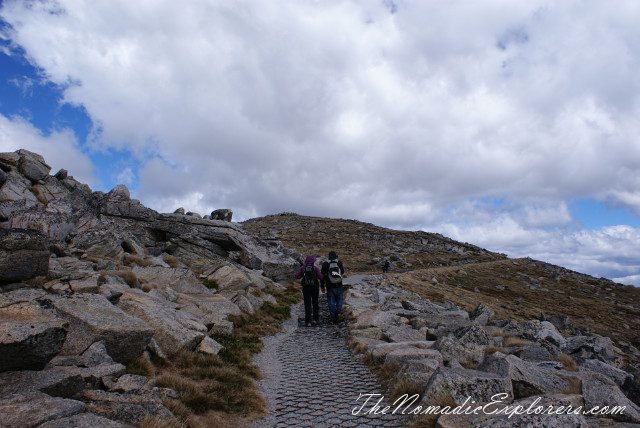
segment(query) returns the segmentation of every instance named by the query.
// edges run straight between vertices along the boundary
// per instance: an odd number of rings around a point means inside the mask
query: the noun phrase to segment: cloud
[[[566,205],[568,200],[586,198],[623,206],[640,215],[640,145],[636,144],[640,128],[640,49],[639,2],[618,0],[615,5],[589,0],[570,2],[534,1],[441,3],[433,1],[326,2],[302,1],[212,3],[208,2],[48,1],[26,3],[8,0],[3,3],[0,15],[14,27],[9,36],[52,81],[65,88],[64,101],[84,106],[96,127],[89,143],[94,149],[127,149],[140,159],[138,199],[161,211],[179,207],[204,213],[223,206],[234,209],[237,219],[283,211],[363,220],[406,228],[437,227],[497,246],[542,252],[535,243],[550,230],[545,246],[563,251],[579,241]],[[483,222],[476,221],[478,201],[490,201],[482,209]],[[508,199],[512,209],[494,202]],[[551,239],[557,231],[567,242]],[[610,237],[593,241],[604,246]]]
[[[96,181],[92,171],[92,163],[88,156],[82,152],[72,131],[68,129],[52,132],[49,136],[44,136],[41,131],[19,116],[8,118],[0,114],[0,152],[12,152],[22,148],[42,155],[52,168],[51,174],[55,174],[60,169],[67,169],[70,175],[82,182],[91,185]]]
[[[579,229],[568,216],[567,209],[562,203],[555,207],[547,206],[531,211],[530,206],[505,208],[498,215],[488,206],[474,204],[468,208],[475,210],[475,215],[463,212],[455,212],[439,223],[433,224],[431,228],[453,238],[495,251],[504,253],[511,257],[529,257],[569,268],[576,271],[590,274],[598,277],[615,278],[624,283],[640,286],[637,273],[640,269],[640,249],[637,245],[640,235],[640,229],[625,225],[604,227],[591,230]]]

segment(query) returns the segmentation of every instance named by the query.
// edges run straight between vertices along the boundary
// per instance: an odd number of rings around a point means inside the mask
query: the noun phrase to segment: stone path
[[[358,399],[360,394],[382,394],[379,384],[369,368],[352,355],[344,339],[346,328],[330,324],[325,295],[320,295],[321,321],[320,326],[304,327],[304,309],[300,303],[292,308],[294,315],[282,333],[269,339],[261,356],[255,360],[265,374],[265,378],[260,385],[269,404],[269,416],[253,424],[254,427],[402,427],[407,425],[398,415],[386,414],[365,414],[381,396],[375,396],[361,412],[356,411],[365,403],[365,397]]]

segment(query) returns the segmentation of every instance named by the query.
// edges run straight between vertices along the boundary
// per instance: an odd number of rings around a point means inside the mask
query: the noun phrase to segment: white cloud
[[[435,225],[497,248],[517,248],[542,254],[545,248],[595,248],[608,242],[608,237],[578,246],[566,200],[586,197],[628,207],[640,216],[640,145],[636,144],[640,129],[640,44],[640,2],[557,1],[461,2],[410,1],[383,2],[287,0],[278,2],[238,1],[229,3],[157,1],[151,2],[69,0],[30,2],[5,0],[0,13],[15,29],[11,36],[52,81],[65,86],[65,101],[83,105],[97,127],[94,146],[128,149],[148,162],[137,172],[140,179],[137,197],[157,210],[173,210],[179,205],[203,213],[222,206],[234,209],[237,219],[283,211],[357,219],[407,228]],[[477,201],[506,198],[514,206],[497,208],[490,202],[476,214]],[[552,236],[562,232],[561,243]]]
[[[45,137],[42,132],[25,120],[19,117],[8,118],[0,114],[0,152],[13,152],[20,149],[24,149],[43,155],[48,165],[52,167],[51,174],[55,174],[59,169],[65,169],[78,180],[91,186],[96,181],[93,174],[91,160],[80,149],[77,141],[72,131],[68,129],[53,132]]]

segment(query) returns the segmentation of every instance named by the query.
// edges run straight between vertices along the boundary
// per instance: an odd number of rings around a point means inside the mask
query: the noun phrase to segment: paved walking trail
[[[253,360],[261,369],[265,377],[259,384],[261,391],[269,403],[268,416],[253,423],[253,427],[402,427],[407,425],[399,415],[364,414],[378,398],[370,400],[369,405],[358,414],[357,410],[364,404],[365,398],[358,399],[360,394],[383,394],[376,378],[365,365],[352,355],[344,339],[347,327],[330,325],[326,295],[320,295],[320,326],[304,327],[304,309],[301,303],[292,307],[292,318],[286,322],[283,331],[276,335],[265,339],[265,349]],[[358,278],[349,278],[353,281]]]

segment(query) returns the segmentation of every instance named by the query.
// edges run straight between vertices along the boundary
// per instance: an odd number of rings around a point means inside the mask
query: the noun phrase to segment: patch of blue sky
[[[569,204],[569,208],[572,218],[580,224],[584,229],[593,230],[609,226],[626,225],[636,228],[640,227],[640,217],[636,216],[627,207],[613,207],[608,204],[590,198],[574,200]]]
[[[142,165],[142,161],[126,150],[116,150],[110,149],[110,150],[89,154],[94,166],[95,174],[98,180],[93,190],[98,190],[107,192],[117,185],[122,184],[126,185],[130,191],[135,192],[139,184],[138,170]]]
[[[11,45],[9,40],[0,39],[0,113],[6,117],[19,116],[28,121],[41,132],[44,137],[49,136],[53,132],[68,128],[72,129],[81,146],[85,143],[92,126],[92,122],[84,107],[63,102],[63,94],[64,88],[48,80],[39,69],[27,61],[22,50]],[[0,22],[0,32],[2,25],[7,25]]]

